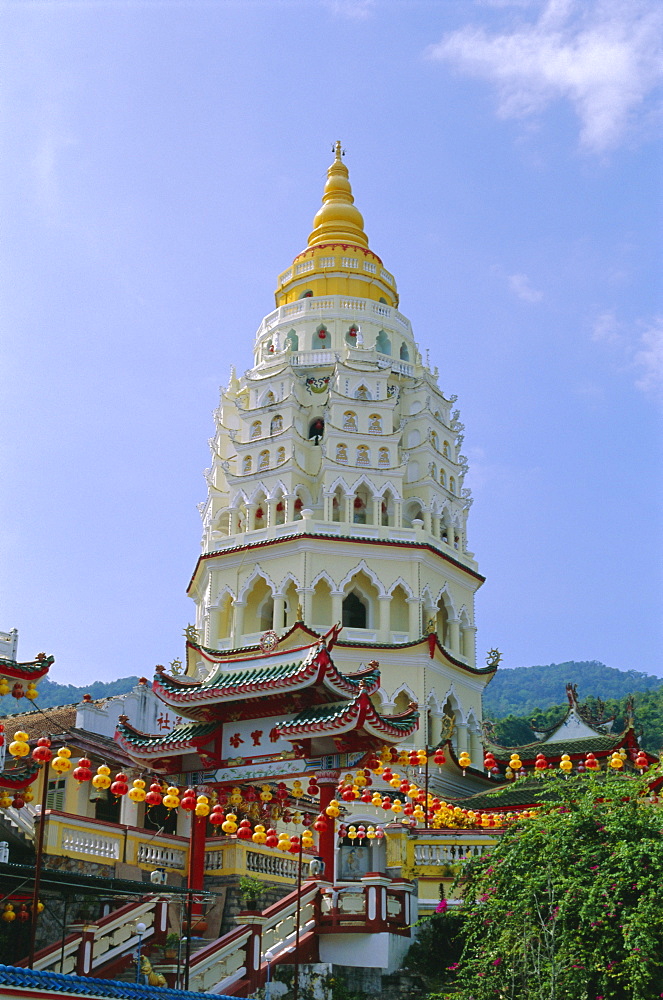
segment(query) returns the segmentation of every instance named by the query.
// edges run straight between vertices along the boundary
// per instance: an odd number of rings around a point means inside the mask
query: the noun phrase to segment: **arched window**
[[[390,627],[392,631],[405,632],[409,632],[409,607],[407,603],[407,595],[403,588],[399,585],[394,590],[391,595],[390,606]]]
[[[353,324],[346,333],[345,338],[346,342],[351,346],[356,346],[358,342],[358,338],[359,330],[357,325]]]
[[[356,464],[359,466],[368,466],[370,463],[370,455],[368,447],[365,445],[361,445],[357,447],[356,454]]]
[[[336,447],[335,461],[345,464],[348,460],[347,453],[347,447],[345,443],[339,443]]]
[[[410,358],[409,351],[405,343],[402,343],[400,349],[399,355],[401,360],[409,362]]]
[[[372,523],[372,498],[365,484],[362,484],[357,490],[353,500],[353,522],[357,524],[363,524]]]
[[[342,605],[342,625],[352,628],[360,628],[365,629],[367,626],[367,609],[365,604],[355,591],[351,591],[344,599]]]
[[[378,466],[384,467],[388,467],[390,464],[389,454],[389,450],[385,447],[380,447],[378,453]]]
[[[258,470],[264,470],[269,468],[269,452],[266,450],[260,452],[258,462]]]
[[[290,352],[294,352],[298,351],[299,347],[298,336],[295,330],[291,329],[286,337],[284,346],[286,351]]]
[[[321,350],[328,349],[331,345],[331,337],[326,327],[320,325],[313,335],[312,350]]]
[[[449,491],[453,494],[457,493],[456,492],[456,482],[454,477],[452,476],[449,480]]]
[[[283,427],[283,419],[281,415],[277,413],[272,419],[270,423],[270,434],[273,435],[282,431]]]
[[[313,297],[313,291],[309,289],[310,290],[306,290],[299,295],[299,299],[310,298],[308,297]]]
[[[277,451],[276,462],[278,464],[282,464],[286,459],[286,452],[284,447],[280,447]]]
[[[443,444],[443,452],[442,450],[443,457],[449,459],[450,457],[450,447],[449,442],[445,440]]]
[[[372,398],[369,390],[367,386],[362,384],[355,389],[354,398],[362,400],[367,400]]]
[[[377,335],[375,347],[377,351],[386,355],[391,355],[391,341],[383,329]]]
[[[385,526],[392,525],[394,524],[394,503],[393,496],[388,489],[384,494],[381,503],[381,524]]]
[[[302,516],[301,512],[304,506],[301,497],[297,496],[294,503],[294,520],[301,520]]]
[[[437,468],[435,464],[436,463],[430,463],[429,468],[429,474],[431,478],[435,481],[437,480]]]
[[[243,458],[242,465],[242,474],[248,474],[252,472],[252,457],[247,455]]]
[[[252,423],[250,430],[250,439],[259,438],[262,434],[262,428],[261,421],[257,420]]]
[[[435,431],[431,431],[431,435],[430,437],[431,443],[433,447],[436,451],[439,451],[439,441],[437,433]]]
[[[272,391],[268,391],[264,397],[261,405],[267,406],[275,404],[275,397]]]
[[[315,444],[317,445],[324,434],[324,420],[322,417],[318,416],[311,421],[308,434],[309,440],[313,439]]]
[[[446,488],[447,483],[447,479],[445,470],[441,469],[439,475],[439,480],[441,485]]]
[[[285,523],[285,502],[283,496],[279,494],[277,501],[275,511],[275,522],[277,525]]]
[[[370,434],[382,434],[382,422],[381,418],[379,414],[371,414],[369,417],[369,425],[368,429]]]
[[[353,411],[345,411],[343,419],[343,430],[354,432],[358,431],[357,416]]]
[[[254,528],[259,529],[266,526],[267,520],[267,509],[264,497],[258,501],[254,516]]]
[[[410,528],[413,527],[413,521],[416,519],[423,520],[422,512],[420,504],[416,501],[410,501],[404,506],[403,515],[403,525]]]

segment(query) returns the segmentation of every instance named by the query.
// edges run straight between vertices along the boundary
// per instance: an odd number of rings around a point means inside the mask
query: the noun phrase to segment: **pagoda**
[[[158,774],[218,787],[253,781],[288,780],[315,773],[321,788],[321,810],[332,796],[342,770],[360,765],[366,754],[384,746],[434,747],[449,738],[454,753],[481,761],[481,694],[497,663],[476,664],[474,596],[483,579],[466,538],[471,496],[464,483],[468,462],[461,452],[464,428],[453,397],[438,387],[438,370],[424,362],[407,317],[400,312],[395,279],[371,248],[355,201],[339,141],[306,247],[278,277],[274,310],[262,319],[255,337],[253,366],[239,378],[233,369],[215,412],[206,501],[200,506],[203,524],[202,549],[187,590],[196,605],[195,624],[186,628],[186,661],[170,670],[158,666],[152,689],[179,721],[172,731],[155,735],[139,732],[122,718],[115,738],[136,762]],[[480,770],[466,778],[452,762],[434,781],[456,794],[485,786]],[[333,858],[333,831],[319,848],[330,865]]]

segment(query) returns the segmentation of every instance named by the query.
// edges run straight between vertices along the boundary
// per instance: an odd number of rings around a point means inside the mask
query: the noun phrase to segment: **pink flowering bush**
[[[550,779],[549,791],[555,803],[541,809],[537,816],[508,827],[493,850],[470,862],[460,879],[464,901],[461,925],[464,948],[455,971],[454,997],[463,1000],[650,1000],[663,996],[663,810],[645,800],[646,782],[630,775],[580,775],[570,780]]]

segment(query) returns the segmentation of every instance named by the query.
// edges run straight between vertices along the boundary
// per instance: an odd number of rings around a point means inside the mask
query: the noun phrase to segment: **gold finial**
[[[341,142],[337,139],[332,148],[335,158],[327,171],[327,178],[322,199],[323,203],[313,221],[313,229],[308,242],[309,247],[324,243],[346,243],[368,248],[368,240],[364,230],[363,216],[355,206],[347,168],[343,160],[344,152]]]

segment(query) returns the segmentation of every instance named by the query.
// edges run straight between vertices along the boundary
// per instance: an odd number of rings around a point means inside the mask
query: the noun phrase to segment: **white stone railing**
[[[336,360],[336,356],[334,352],[330,351],[302,351],[298,352],[294,352],[289,356],[290,362],[293,367],[315,367],[329,365],[333,365]]]
[[[119,842],[115,839],[103,835],[68,827],[63,827],[61,845],[64,850],[84,854],[91,857],[109,858],[119,860]]]
[[[296,878],[297,873],[297,860],[286,858],[270,854],[264,854],[252,851],[248,851],[246,857],[246,867],[249,871],[267,875],[272,875],[282,877]]]
[[[138,845],[137,854],[137,863],[178,869],[184,869],[186,860],[186,853],[182,850],[151,843],[142,843]]]
[[[437,865],[458,863],[481,855],[491,845],[469,844],[416,844],[414,848],[415,864],[426,865]]]
[[[373,315],[379,322],[387,321],[411,334],[411,325],[408,319],[394,307],[367,299],[344,296],[329,296],[327,297],[310,297],[279,307],[264,317],[256,336],[257,340],[282,323],[290,322],[297,317],[312,316],[322,318],[324,314],[343,317],[350,313],[361,314],[366,317]]]

